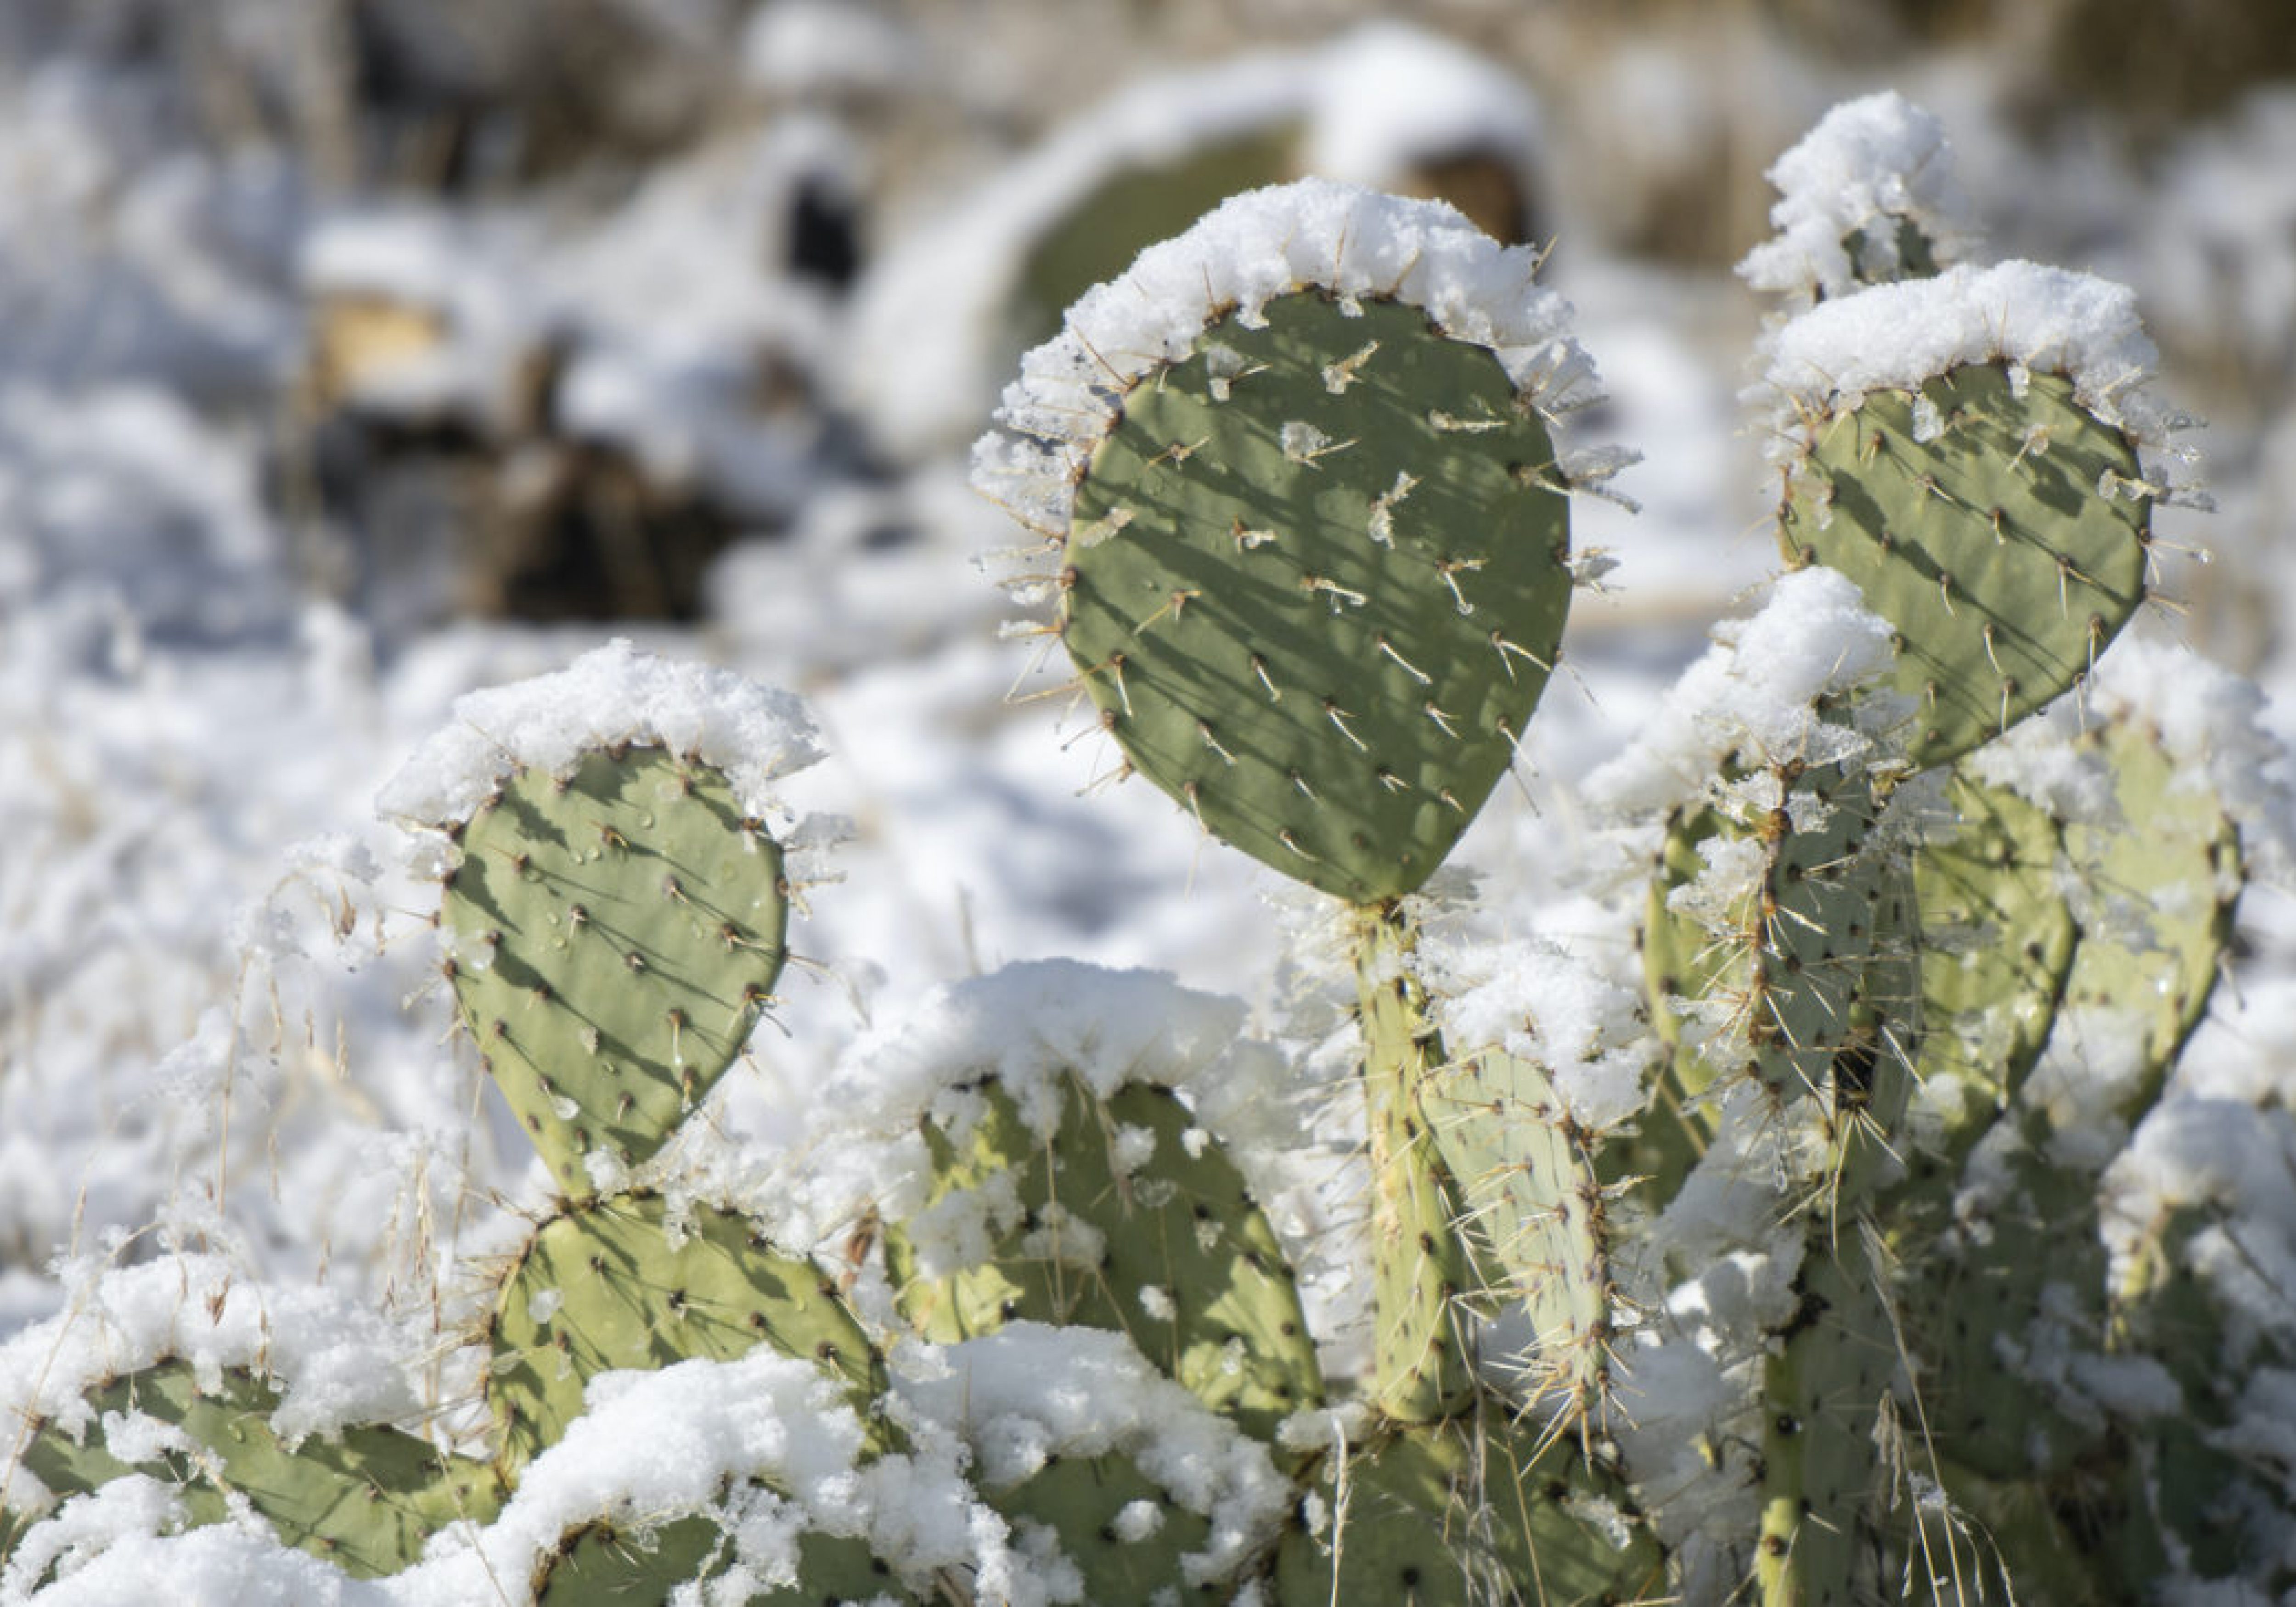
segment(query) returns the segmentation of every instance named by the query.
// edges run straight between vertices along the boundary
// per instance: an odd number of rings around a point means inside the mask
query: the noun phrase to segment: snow
[[[1972,205],[1955,176],[1952,145],[1939,118],[1892,90],[1838,104],[1769,168],[1766,176],[1781,193],[1769,216],[1778,234],[1750,252],[1737,270],[1752,286],[1808,302],[1851,294],[1865,279],[1850,252],[1894,272],[1899,270],[1898,228],[1901,220],[1919,230],[1938,268],[1953,266],[1977,242]]]
[[[1959,366],[2000,362],[2019,369],[2062,374],[2087,411],[2151,448],[2166,447],[2170,430],[2185,422],[2145,389],[2154,376],[2158,350],[2141,325],[2133,290],[2074,270],[2014,260],[1986,267],[1958,265],[1931,278],[1877,285],[1816,305],[1773,332],[1766,381],[1785,415],[1824,416],[1876,389],[1912,389]]]
[[[1888,624],[1866,610],[1856,584],[1829,569],[1813,567],[1780,577],[1763,608],[1750,619],[1717,626],[1715,644],[1681,676],[1658,717],[1647,723],[1628,749],[1586,777],[1585,794],[1598,807],[1623,812],[1654,813],[1693,795],[1734,750],[1772,764],[1799,758],[1815,766],[1863,754],[1872,743],[1853,727],[1821,717],[1813,704],[1822,695],[1867,687],[1863,718],[1887,721],[1886,698],[1870,688],[1895,661]]]
[[[420,1397],[401,1363],[406,1335],[370,1308],[324,1289],[293,1285],[268,1289],[219,1257],[181,1254],[129,1267],[69,1264],[59,1270],[69,1292],[63,1314],[19,1331],[0,1346],[0,1423],[53,1422],[68,1433],[85,1435],[94,1416],[83,1396],[113,1376],[176,1359],[188,1365],[203,1389],[217,1389],[226,1370],[250,1370],[275,1382],[282,1395],[272,1424],[290,1442],[350,1423],[391,1419],[419,1412]]]
[[[514,775],[528,768],[555,775],[569,775],[585,753],[621,743],[662,747],[723,771],[744,812],[766,820],[782,817],[776,785],[820,757],[811,718],[796,698],[712,666],[664,660],[619,637],[562,671],[466,695],[455,702],[452,723],[416,751],[381,792],[377,808],[387,817],[443,828],[466,821]]]
[[[1569,307],[1535,281],[1539,258],[1529,248],[1499,246],[1447,204],[1411,201],[1331,181],[1304,180],[1249,193],[1224,202],[1183,235],[1147,249],[1120,278],[1088,292],[1070,308],[1063,332],[1027,354],[996,415],[1001,427],[975,447],[975,485],[1026,525],[1051,537],[1069,529],[1068,500],[1086,459],[1115,421],[1123,392],[1162,366],[1188,357],[1201,334],[1224,316],[1254,327],[1268,300],[1315,287],[1347,304],[1369,298],[1420,307],[1446,336],[1491,348],[1527,406],[1551,418],[1599,399],[1591,360],[1568,332]]]

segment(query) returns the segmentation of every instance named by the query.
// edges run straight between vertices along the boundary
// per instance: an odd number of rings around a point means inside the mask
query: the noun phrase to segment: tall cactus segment
[[[1463,1229],[1464,1202],[1439,1149],[1427,1103],[1446,1055],[1427,1015],[1424,991],[1410,968],[1414,936],[1402,911],[1357,912],[1356,940],[1357,998],[1365,1050],[1363,1070],[1371,1179],[1370,1221],[1375,1279],[1373,1395],[1379,1410],[1399,1423],[1436,1424],[1471,1410],[1478,1396],[1468,1339],[1471,1321],[1464,1301],[1480,1287]]]
[[[1495,1266],[1496,1292],[1522,1303],[1534,1337],[1524,1360],[1528,1400],[1560,1429],[1583,1424],[1605,1399],[1610,1385],[1614,1289],[1607,1217],[1609,1193],[1594,1163],[1597,1140],[1576,1123],[1540,1063],[1492,1047],[1436,1071],[1422,1104],[1472,1231]]]

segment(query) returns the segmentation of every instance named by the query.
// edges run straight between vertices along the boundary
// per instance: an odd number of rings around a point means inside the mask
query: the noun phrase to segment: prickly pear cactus
[[[1066,333],[1030,357],[978,472],[1045,539],[1033,586],[1103,728],[1206,830],[1343,903],[1360,1140],[1258,1147],[1297,1066],[1238,1046],[1242,1012],[1154,979],[1040,962],[936,995],[914,1035],[863,1033],[806,1153],[753,1168],[734,1140],[690,1128],[777,985],[800,842],[772,788],[811,743],[785,701],[614,647],[562,678],[472,701],[390,795],[389,812],[430,827],[450,979],[468,1037],[547,1168],[456,1345],[173,1251],[76,1285],[63,1312],[0,1351],[0,1398],[15,1427],[0,1594],[61,1583],[106,1536],[168,1544],[217,1532],[427,1600],[1376,1603],[2118,1601],[2288,1587],[2285,1448],[2251,1422],[2290,1370],[2271,1275],[2296,1247],[2243,1241],[2244,1194],[2292,1192],[2286,1116],[2178,1079],[2277,808],[2254,707],[2143,644],[2113,650],[2177,716],[2151,716],[2099,658],[2150,591],[2152,509],[2174,496],[2128,298],[2076,275],[1967,267],[1935,122],[1888,96],[1846,110],[1779,173],[1852,175],[1837,205],[1790,197],[1749,275],[1800,308],[1766,336],[1789,572],[1585,790],[1646,855],[1636,1016],[1625,916],[1505,1014],[1443,1013],[1417,898],[1513,758],[1556,655],[1574,573],[1563,496],[1608,462],[1557,451],[1557,416],[1588,397],[1587,364],[1529,268],[1445,210],[1313,183],[1240,199],[1077,307]],[[1302,1160],[1362,1189],[1328,1244],[1294,1194]],[[1598,1075],[1568,1046],[1573,1014],[1634,1041]],[[1368,1292],[1367,1332],[1309,1332],[1351,1283]],[[411,1381],[449,1363],[470,1387],[450,1411]]]

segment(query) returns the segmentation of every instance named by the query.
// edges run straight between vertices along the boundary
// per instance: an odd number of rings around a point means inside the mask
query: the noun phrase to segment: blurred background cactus
[[[12,1533],[0,1597],[425,1599],[592,1595],[765,1596],[795,1577],[854,1597],[1219,1595],[1549,1595],[2087,1600],[2285,1594],[2292,1173],[2277,693],[2285,683],[2289,204],[2286,31],[2249,7],[1562,6],[1127,5],[574,3],[468,19],[425,1],[34,4],[0,18],[0,1332],[18,1334],[22,1479],[87,1492]],[[1073,298],[1234,192],[1313,176],[1452,204],[1571,301],[1603,394],[1513,412],[1529,371],[1312,294],[1170,364],[1092,475],[1065,606],[1082,693],[1004,701],[1019,663],[966,560],[1028,537],[966,487],[962,447]],[[615,755],[631,710],[592,707],[593,767],[555,751],[410,863],[365,801],[460,694],[573,660],[603,626],[808,693],[837,758],[782,783],[798,811],[757,833],[685,731]],[[2135,285],[2167,380],[2146,389],[2062,330],[2119,318],[2095,274]],[[2166,408],[2155,390],[2209,415],[2209,516]],[[1282,374],[1267,438],[1196,443]],[[1512,511],[1504,546],[1437,492],[1469,480]],[[1909,368],[1873,367],[1913,327],[1960,332]],[[1300,496],[1327,495],[1330,542],[1298,560]],[[1266,501],[1176,471],[1218,463],[1285,490]],[[1374,403],[1405,422],[1370,453],[1345,421]],[[900,1537],[861,1520],[927,1489]],[[809,891],[827,834],[849,879]],[[1160,689],[1204,658],[1219,688]]]

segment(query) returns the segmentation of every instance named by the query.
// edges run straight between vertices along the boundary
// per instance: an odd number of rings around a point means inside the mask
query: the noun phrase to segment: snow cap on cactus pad
[[[1769,216],[1778,234],[1750,252],[1737,270],[1753,287],[1797,298],[1802,304],[1849,293],[1863,285],[1930,275],[1959,260],[1974,242],[1970,201],[1954,176],[1950,144],[1937,117],[1894,92],[1882,92],[1836,105],[1765,175],[1781,193]]]
[[[2153,355],[2126,289],[2062,270],[2014,263],[1866,290],[1814,307],[1775,332],[1767,380],[1782,400],[1778,437],[1787,480],[1779,537],[1791,562],[1826,564],[1851,577],[1897,632],[1898,689],[1918,702],[1909,748],[1919,767],[1949,762],[2087,679],[2099,654],[2142,603],[2150,573],[2152,506],[2173,493],[2164,466],[2143,460],[2174,422],[2143,389]]]
[[[814,725],[800,699],[718,667],[667,660],[618,638],[558,671],[456,698],[451,721],[422,745],[377,797],[381,815],[406,824],[455,831],[514,775],[529,768],[557,776],[570,775],[587,754],[616,746],[658,747],[709,766],[725,775],[739,809],[775,825],[776,838],[789,839],[788,817],[775,791],[780,782],[821,758]]]
[[[1587,775],[1583,791],[1597,807],[1623,814],[1658,814],[1705,801],[1705,787],[1718,773],[1764,763],[1888,762],[1889,750],[1870,727],[1895,726],[1901,711],[1875,693],[1874,683],[1890,670],[1890,626],[1866,606],[1854,583],[1826,569],[1810,569],[1779,577],[1762,608],[1750,619],[1723,621],[1713,628],[1714,644],[1685,670],[1630,745]]]
[[[1184,804],[1204,828],[1288,873],[1357,904],[1412,891],[1439,864],[1505,768],[1554,661],[1571,587],[1566,497],[1573,481],[1549,431],[1555,413],[1588,398],[1588,370],[1528,250],[1498,247],[1448,209],[1312,181],[1240,196],[1077,304],[1063,336],[1032,353],[976,458],[976,483],[1048,537],[1060,634],[1086,691],[1130,763]]]
[[[616,644],[561,674],[461,700],[455,724],[428,743],[383,795],[385,810],[445,829],[455,850],[443,876],[442,923],[455,997],[486,1066],[563,1187],[578,1195],[594,1185],[590,1156],[603,1151],[619,1166],[652,1156],[738,1055],[777,980],[784,957],[791,883],[783,848],[791,834],[771,797],[772,780],[812,757],[810,731],[794,701],[715,670],[666,663]]]

